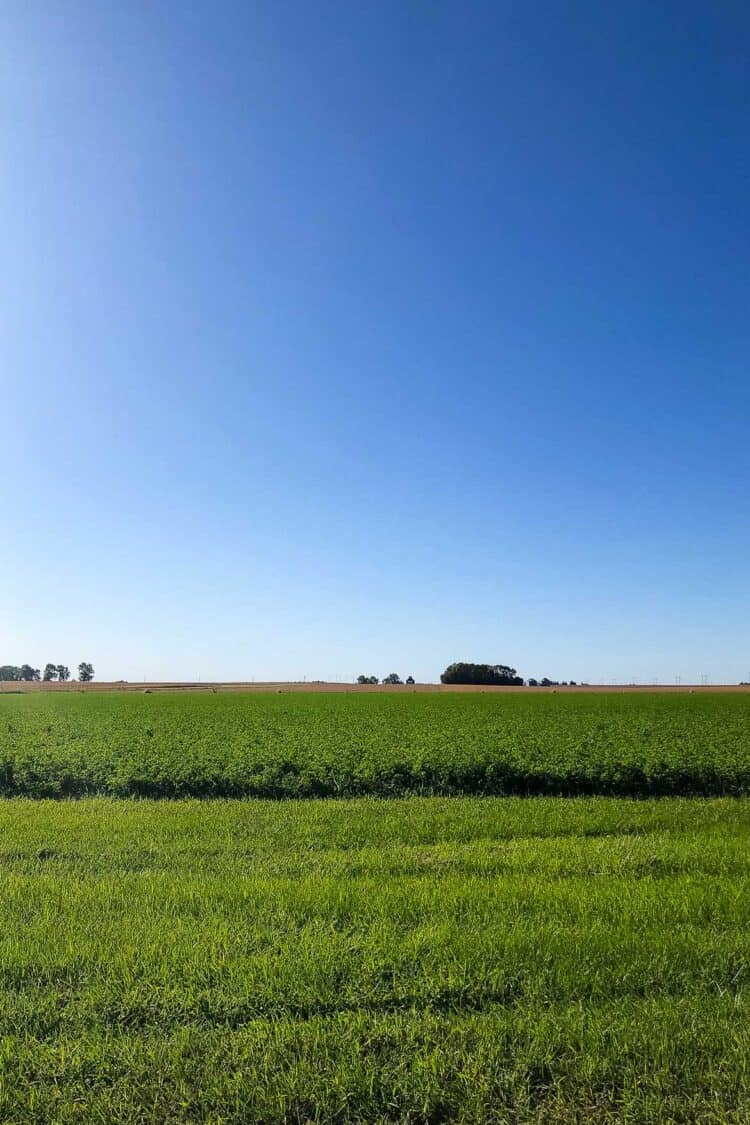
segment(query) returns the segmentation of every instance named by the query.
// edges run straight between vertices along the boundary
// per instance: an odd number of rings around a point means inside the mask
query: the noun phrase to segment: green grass
[[[750,794],[750,695],[671,694],[415,694],[374,694],[45,694],[0,696],[0,794],[40,796],[99,794],[155,796],[344,796],[419,793],[669,795]]]
[[[454,799],[252,802],[150,802],[95,798],[76,801],[0,801],[0,1120],[11,1122],[555,1122],[747,1122],[750,1113],[750,807],[743,800]]]

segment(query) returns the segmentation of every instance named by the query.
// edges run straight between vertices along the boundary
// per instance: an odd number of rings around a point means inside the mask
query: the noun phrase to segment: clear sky
[[[750,8],[741,3],[289,2],[103,2],[7,0],[0,14],[0,663],[93,662],[100,678],[338,678],[393,671],[430,680],[455,659],[512,663],[524,675],[597,680],[750,679],[750,316]]]

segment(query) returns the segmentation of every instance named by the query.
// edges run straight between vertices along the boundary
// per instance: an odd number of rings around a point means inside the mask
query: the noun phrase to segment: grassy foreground
[[[0,801],[0,1120],[16,1122],[389,1122],[746,1122],[750,1117],[750,808],[742,800],[636,802],[600,799],[429,799],[298,802],[124,802],[95,798],[76,802]]]
[[[406,689],[403,694],[159,694],[62,694],[0,695],[0,795],[59,796],[95,793],[122,796],[258,796],[262,797],[392,795],[410,792],[500,794],[717,795],[750,793],[750,695],[605,694],[413,694]]]

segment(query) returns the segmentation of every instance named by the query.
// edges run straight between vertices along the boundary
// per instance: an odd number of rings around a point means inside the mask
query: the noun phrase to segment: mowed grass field
[[[0,802],[0,1120],[11,1122],[644,1122],[748,1122],[750,1116],[750,805],[739,799],[637,801],[601,798],[431,798],[286,801],[11,800]]]
[[[69,692],[0,695],[0,795],[69,796],[88,794],[165,797],[196,796],[290,797],[431,794],[479,794],[736,795],[750,792],[750,694],[634,694],[576,693],[555,695],[529,693],[416,694],[407,690],[390,694],[105,694]]]

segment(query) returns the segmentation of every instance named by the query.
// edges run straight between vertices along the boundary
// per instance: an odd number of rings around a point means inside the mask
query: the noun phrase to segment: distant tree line
[[[572,680],[568,681],[562,681],[552,680],[546,677],[543,677],[538,680],[532,677],[528,679],[527,684],[531,687],[543,687],[566,686],[578,686],[576,681]]]
[[[457,662],[448,666],[439,678],[443,684],[484,685],[489,686],[526,686],[535,687],[577,686],[576,681],[559,681],[544,677],[537,679],[532,677],[525,681],[518,674],[515,668],[500,664],[480,664],[464,662]]]
[[[69,668],[61,664],[46,663],[43,673],[28,664],[22,664],[21,666],[9,665],[0,666],[0,681],[39,682],[68,682],[71,677]],[[94,669],[92,664],[87,662],[81,662],[78,667],[78,682],[91,682],[94,677]]]
[[[496,686],[521,686],[540,687],[577,686],[576,681],[559,681],[544,677],[537,679],[532,677],[526,680],[519,676],[516,669],[510,666],[501,664],[484,664],[465,662],[455,662],[448,666],[440,676],[441,684]],[[415,684],[414,678],[410,675],[403,682],[397,673],[391,673],[380,680],[375,675],[358,675],[356,682],[360,685],[376,685],[380,683],[386,685]]]
[[[379,681],[377,676],[358,675],[356,683],[360,685],[375,685],[381,682],[385,685],[403,685],[401,684],[412,685],[416,683],[414,677],[410,675],[403,681],[397,673],[391,673]]]

